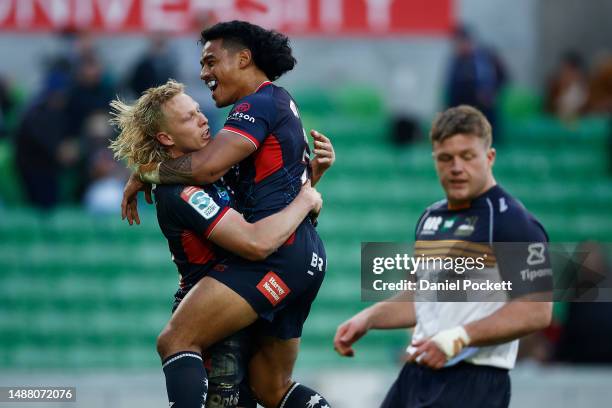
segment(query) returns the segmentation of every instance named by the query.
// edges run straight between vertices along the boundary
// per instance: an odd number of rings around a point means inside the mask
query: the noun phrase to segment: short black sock
[[[175,408],[201,408],[204,406],[208,389],[208,381],[206,371],[204,367],[201,355],[197,353],[189,351],[183,351],[175,354],[165,359],[162,366],[166,379],[166,385],[170,407]]]
[[[317,392],[305,386],[295,382],[289,389],[281,401],[278,408],[330,408],[329,403]]]

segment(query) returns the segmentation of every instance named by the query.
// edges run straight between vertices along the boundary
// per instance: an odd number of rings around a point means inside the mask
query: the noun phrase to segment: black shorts
[[[439,370],[435,370],[416,364],[409,363],[405,364],[382,404],[380,408],[453,408],[457,407],[502,408],[508,407],[511,393],[510,378],[507,370],[488,366],[479,366],[463,362],[453,366]]]
[[[257,325],[260,334],[286,339],[301,337],[303,325],[324,278],[327,262],[324,246],[312,224],[307,220],[300,225],[293,236],[280,248],[264,261],[258,262],[247,261],[241,258],[233,257],[219,263],[208,275],[229,287],[246,300],[261,318]]]

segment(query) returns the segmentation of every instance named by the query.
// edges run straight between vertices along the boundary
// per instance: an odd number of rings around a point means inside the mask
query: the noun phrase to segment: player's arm
[[[175,159],[163,161],[161,164],[142,167],[139,172],[143,181],[158,184],[181,184],[194,185],[209,184],[216,181],[232,167],[253,153],[268,136],[276,120],[277,111],[274,100],[270,97],[265,95],[251,94],[236,109],[243,107],[239,112],[235,111],[228,117],[222,130],[202,149]]]
[[[256,150],[256,145],[248,139],[238,134],[222,129],[206,146],[198,151],[184,155],[178,158],[156,163],[140,166],[138,171],[141,179],[146,182],[157,184],[175,184],[198,185],[213,183],[223,176],[233,165],[237,164]]]
[[[320,194],[307,181],[298,195],[290,204],[281,211],[251,224],[244,220],[241,214],[231,209],[216,226],[207,238],[214,243],[246,259],[254,261],[263,260],[279,248],[297,228],[307,215],[312,211],[319,212],[322,203]]]
[[[466,332],[470,340],[469,344],[475,346],[485,346],[503,343],[522,337],[531,333],[549,326],[552,318],[552,302],[531,302],[526,299],[524,300],[513,300],[492,314],[479,320],[469,323],[464,326]]]
[[[406,291],[395,296],[388,301],[376,303],[376,304],[363,310],[348,320],[338,326],[334,339],[334,348],[340,355],[351,357],[355,354],[352,345],[367,333],[370,329],[388,329],[409,328],[416,325],[416,314],[412,298],[412,294]]]

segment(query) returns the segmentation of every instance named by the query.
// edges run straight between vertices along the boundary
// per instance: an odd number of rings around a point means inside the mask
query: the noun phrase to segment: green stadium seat
[[[519,120],[533,117],[539,115],[542,111],[542,101],[540,96],[528,89],[510,86],[505,88],[500,95],[500,109],[504,120],[510,123]]]

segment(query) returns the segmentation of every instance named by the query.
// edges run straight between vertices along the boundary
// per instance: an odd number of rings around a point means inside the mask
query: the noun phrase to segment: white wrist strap
[[[446,356],[449,359],[453,357],[457,354],[466,346],[470,344],[470,339],[463,326],[458,326],[453,328],[441,331],[431,338],[431,339],[440,349]]]

